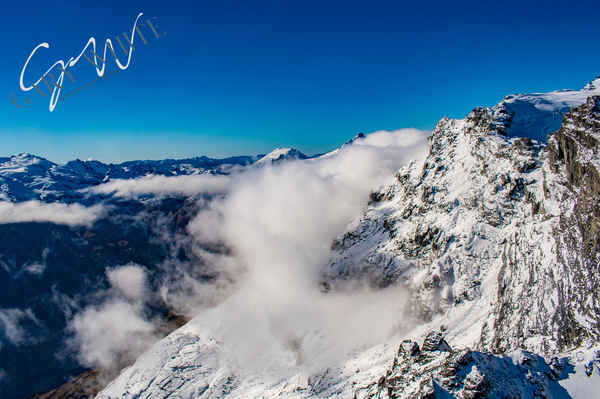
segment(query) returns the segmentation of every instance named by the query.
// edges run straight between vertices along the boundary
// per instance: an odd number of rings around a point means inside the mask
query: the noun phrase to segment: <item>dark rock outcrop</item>
[[[558,383],[560,373],[555,373],[542,357],[525,351],[518,351],[506,356],[499,356],[484,352],[472,351],[468,349],[454,350],[444,341],[442,332],[432,331],[427,336],[420,350],[415,342],[407,340],[401,344],[392,366],[378,381],[356,390],[354,398],[424,399],[445,398],[474,399],[497,398],[569,398],[568,394]]]

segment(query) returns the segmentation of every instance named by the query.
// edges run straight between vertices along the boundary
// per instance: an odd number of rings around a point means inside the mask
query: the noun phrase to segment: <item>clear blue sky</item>
[[[441,116],[462,117],[477,105],[492,106],[508,93],[581,87],[600,72],[600,7],[597,2],[459,1],[293,1],[173,1],[5,2],[0,19],[3,57],[0,67],[0,94],[5,97],[0,117],[1,156],[27,151],[61,162],[76,158],[112,161],[205,155],[220,156],[266,152],[277,146],[294,146],[307,153],[323,152],[339,145],[359,131],[412,127],[430,129]],[[33,57],[26,77],[35,78],[56,60],[76,56],[91,35],[103,44],[105,38],[130,29],[138,12],[157,17],[158,28],[168,35],[157,40],[148,32],[148,45],[137,44],[129,68],[58,104],[54,112],[48,112],[48,100],[31,93],[31,104],[19,109],[11,105],[10,92],[23,99],[16,90],[21,69],[32,48],[44,41],[51,44]],[[72,71],[76,84],[65,78],[65,89],[70,90],[96,77],[93,67],[83,60]]]

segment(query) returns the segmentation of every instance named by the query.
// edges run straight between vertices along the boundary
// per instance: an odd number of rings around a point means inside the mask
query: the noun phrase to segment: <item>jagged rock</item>
[[[485,398],[487,391],[489,387],[489,383],[487,377],[479,371],[476,365],[474,365],[464,381],[464,385],[462,395],[463,399],[478,399]]]
[[[409,340],[404,340],[401,344],[399,348],[399,352],[405,353],[409,356],[416,356],[420,353],[420,349],[417,343],[413,341]]]
[[[330,279],[334,281],[337,275],[362,276],[375,281],[400,282],[412,293],[405,312],[426,323],[447,312],[470,312],[473,307],[487,307],[491,310],[469,320],[473,329],[481,332],[465,343],[499,353],[524,348],[550,355],[580,345],[585,339],[600,340],[600,227],[600,158],[597,153],[600,140],[600,97],[591,97],[583,104],[566,113],[562,127],[549,137],[547,146],[529,138],[511,138],[509,120],[498,116],[497,109],[477,108],[463,120],[441,119],[429,139],[429,154],[421,165],[414,163],[400,170],[395,184],[381,191],[391,193],[379,202],[372,204],[353,229],[344,234],[344,242],[331,262]],[[369,242],[375,243],[371,248],[364,245]],[[392,230],[393,234],[378,234]]]
[[[567,392],[558,384],[557,379],[542,357],[523,351],[518,351],[505,356],[497,356],[489,353],[472,351],[467,349],[453,350],[449,348],[445,351],[436,350],[425,353],[425,349],[417,356],[409,356],[403,348],[407,340],[401,344],[398,355],[394,360],[392,368],[387,371],[384,376],[380,377],[377,384],[371,384],[356,391],[355,398],[365,399],[369,398],[410,399],[441,398],[478,399],[493,398],[569,398]],[[430,332],[427,336],[439,340],[439,332]]]
[[[433,331],[428,333],[421,348],[425,351],[450,351],[451,349],[447,342],[445,341],[442,333],[437,331]]]

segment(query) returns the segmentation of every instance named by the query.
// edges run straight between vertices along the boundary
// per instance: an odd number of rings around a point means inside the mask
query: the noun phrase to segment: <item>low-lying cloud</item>
[[[145,176],[137,179],[116,179],[85,190],[97,194],[111,194],[117,197],[135,197],[146,194],[164,195],[173,194],[177,194],[191,196],[201,193],[210,194],[217,194],[225,192],[229,186],[230,178],[225,175],[218,175],[203,174],[199,175],[168,176],[156,175]]]
[[[0,344],[4,341],[13,345],[20,345],[27,342],[32,338],[27,331],[23,323],[40,324],[31,309],[20,309],[12,308],[4,309],[0,308],[0,338],[4,338],[0,340]]]
[[[236,180],[226,198],[199,214],[189,227],[191,233],[201,241],[223,241],[233,249],[225,267],[230,267],[232,257],[238,270],[245,270],[235,294],[206,314],[199,315],[198,319],[211,320],[210,324],[200,323],[233,349],[236,359],[245,370],[269,364],[275,369],[285,368],[290,364],[278,364],[274,359],[284,359],[282,353],[292,354],[297,364],[309,359],[303,366],[319,367],[338,360],[347,352],[359,346],[372,345],[397,330],[400,323],[403,293],[398,287],[375,291],[359,285],[341,291],[325,293],[320,289],[320,279],[331,254],[331,243],[366,206],[369,192],[391,182],[397,169],[412,160],[425,158],[427,132],[409,129],[393,132],[376,132],[334,153],[312,160],[287,162],[277,166],[248,171]]]
[[[94,306],[87,308],[73,319],[71,327],[75,333],[75,340],[73,344],[77,346],[81,363],[87,366],[100,368],[104,370],[112,370],[126,365],[150,345],[155,339],[155,328],[151,322],[144,319],[139,306],[125,301],[111,300],[99,306]]]
[[[108,270],[106,274],[109,282],[113,288],[117,290],[125,297],[130,300],[136,301],[140,301],[144,299],[147,286],[147,282],[146,273],[144,269],[138,265],[133,264],[129,264],[118,268]]]
[[[174,310],[196,318],[191,325],[221,340],[243,370],[265,369],[282,370],[294,366],[319,368],[339,361],[348,351],[377,343],[402,326],[401,310],[404,305],[402,288],[393,287],[383,290],[374,290],[358,283],[336,286],[336,291],[323,292],[321,280],[331,255],[331,243],[366,207],[370,192],[392,182],[396,171],[408,162],[425,158],[427,132],[411,129],[375,132],[320,158],[289,161],[258,168],[251,167],[230,177],[202,175],[169,177],[155,176],[132,180],[116,180],[93,188],[93,192],[129,197],[145,194],[180,194],[194,196],[201,193],[224,194],[222,198],[201,204],[201,210],[188,226],[189,233],[197,244],[197,254],[203,261],[196,268],[209,266],[219,272],[219,278],[209,284],[195,279],[193,271],[164,267],[166,274],[162,287],[157,292],[148,289],[146,271],[137,264],[106,270],[110,286],[100,302],[73,316],[70,327],[74,334],[71,344],[78,350],[80,362],[91,367],[111,368],[123,366],[123,359],[134,359],[156,339],[155,324],[144,312],[144,303],[157,295]],[[227,247],[227,251],[222,252],[205,249],[211,245]]]
[[[46,222],[72,226],[83,225],[88,225],[92,223],[106,212],[103,207],[99,205],[87,207],[79,204],[47,203],[35,200],[25,202],[15,203],[7,201],[0,201],[0,223]]]
[[[83,365],[109,371],[117,370],[127,365],[157,339],[156,328],[152,320],[148,320],[144,313],[144,303],[147,279],[145,270],[141,266],[132,264],[106,270],[107,279],[110,283],[110,288],[104,292],[95,294],[100,298],[98,303],[87,307],[75,315],[69,324],[69,328],[74,335],[68,344],[77,350],[79,360]]]

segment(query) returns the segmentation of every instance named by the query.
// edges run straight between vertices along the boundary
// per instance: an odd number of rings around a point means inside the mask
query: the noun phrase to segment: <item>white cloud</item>
[[[188,195],[190,196],[202,193],[213,194],[223,193],[227,190],[230,180],[229,176],[201,174],[201,175],[168,176],[156,175],[150,175],[135,179],[116,179],[85,190],[99,194],[112,194],[118,197],[134,197],[145,194],[154,194],[158,195],[175,194]]]
[[[361,146],[361,145],[372,146],[382,148],[389,148],[392,152],[402,148],[407,149],[412,149],[416,145],[422,144],[424,136],[429,134],[429,132],[425,132],[421,130],[409,128],[410,129],[402,129],[394,131],[387,131],[383,130],[374,132],[367,135],[364,139],[356,141],[354,145]]]
[[[23,266],[23,270],[28,273],[37,276],[39,276],[43,274],[46,268],[46,264],[44,263],[35,262],[31,263],[27,263],[27,264]]]
[[[232,254],[221,265],[225,271],[233,262],[238,270],[246,270],[236,293],[220,305],[198,316],[203,325],[221,338],[245,369],[270,364],[276,369],[286,368],[272,359],[281,359],[281,353],[293,354],[297,361],[310,358],[312,366],[319,367],[358,346],[373,344],[398,328],[403,293],[397,288],[379,291],[356,287],[348,292],[322,293],[319,288],[319,278],[329,259],[331,242],[364,209],[370,191],[390,182],[399,167],[414,159],[421,159],[425,157],[427,132],[409,129],[392,132],[377,132],[334,153],[318,159],[288,162],[279,165],[246,172],[237,177],[224,201],[214,203],[212,207],[201,212],[188,228],[201,241],[223,241],[232,248]]]
[[[75,335],[69,343],[77,349],[81,363],[90,367],[99,367],[104,370],[117,369],[126,365],[132,361],[152,343],[156,340],[155,328],[150,321],[145,320],[140,306],[121,300],[110,300],[100,305],[89,307],[74,317],[69,326]]]
[[[88,207],[78,204],[48,203],[33,200],[24,202],[16,203],[5,201],[0,201],[0,223],[44,222],[69,225],[69,226],[84,225],[89,225],[104,213],[104,207],[97,205]]]
[[[113,288],[117,290],[128,299],[138,301],[143,300],[146,293],[147,276],[145,271],[141,266],[134,264],[130,264],[109,270],[106,273],[108,280]]]
[[[144,305],[148,297],[147,275],[145,269],[139,265],[131,263],[123,266],[107,269],[106,275],[111,288],[95,294],[98,302],[78,312],[71,320],[68,327],[74,335],[69,342],[70,347],[77,351],[79,361],[85,366],[97,368],[110,373],[118,370],[131,362],[157,339],[157,327],[154,322],[146,317]]]
[[[7,309],[0,309],[0,332],[10,344],[19,345],[26,342],[31,338],[23,325],[23,323],[28,321],[36,324],[40,324],[30,308],[24,310],[13,308]]]
[[[397,169],[411,160],[425,158],[427,132],[408,129],[392,132],[376,132],[328,156],[302,161],[292,161],[262,168],[252,168],[228,177],[203,175],[170,177],[151,176],[129,181],[116,180],[93,188],[96,193],[113,193],[118,196],[135,196],[146,193],[194,195],[200,193],[225,193],[224,197],[201,206],[202,210],[187,228],[197,241],[196,253],[204,262],[198,268],[211,267],[221,272],[217,282],[206,283],[195,277],[193,270],[183,269],[176,264],[161,266],[166,276],[158,293],[148,291],[145,270],[138,265],[128,265],[106,271],[111,288],[105,292],[103,301],[76,314],[69,325],[74,335],[71,343],[78,351],[81,362],[90,367],[112,368],[124,366],[123,359],[132,360],[156,339],[154,321],[146,319],[143,306],[147,296],[158,295],[174,310],[198,315],[195,322],[202,325],[227,345],[243,368],[270,367],[280,371],[288,366],[283,359],[309,366],[303,359],[311,359],[311,367],[319,367],[337,360],[349,350],[377,342],[395,330],[401,322],[400,310],[403,306],[403,292],[397,288],[374,291],[360,285],[327,293],[321,292],[319,282],[330,255],[332,241],[366,206],[370,192],[392,181]],[[206,244],[226,244],[231,251],[225,255],[204,249]]]

